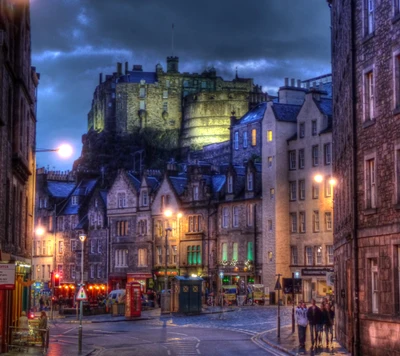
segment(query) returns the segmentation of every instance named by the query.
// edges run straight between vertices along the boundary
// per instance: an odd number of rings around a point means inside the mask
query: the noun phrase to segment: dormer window
[[[253,189],[253,173],[248,173],[247,178],[247,189],[248,191],[252,191]]]
[[[199,201],[199,188],[197,185],[193,187],[193,200],[197,201],[198,199]]]
[[[71,204],[75,206],[78,205],[79,200],[78,196],[72,196],[71,203]]]
[[[147,191],[143,191],[142,198],[142,205],[144,206],[148,206],[148,195]]]
[[[227,183],[227,189],[228,193],[233,193],[233,178],[232,176],[228,176]]]
[[[248,136],[247,131],[244,131],[243,134],[243,148],[247,148],[248,146]]]
[[[124,193],[118,193],[118,208],[122,208],[126,207],[126,194]]]
[[[236,131],[234,135],[234,149],[237,150],[239,149],[239,132]]]

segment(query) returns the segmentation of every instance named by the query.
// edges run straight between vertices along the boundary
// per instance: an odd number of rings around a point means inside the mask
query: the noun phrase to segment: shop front
[[[151,273],[127,273],[127,283],[137,282],[140,283],[141,287],[141,292],[145,294],[148,289],[154,289],[154,282],[153,277]]]
[[[301,269],[301,273],[303,292],[303,297],[304,301],[309,302],[314,299],[318,302],[322,301],[323,298],[328,298],[334,296],[334,279],[333,281],[334,272],[333,268],[305,268]]]
[[[154,280],[156,289],[159,291],[163,290],[165,286],[165,269],[154,270]],[[172,279],[179,274],[177,269],[167,269],[168,287],[169,288],[170,288]]]
[[[127,280],[127,274],[125,273],[110,273],[109,275],[108,282],[108,286],[107,295],[113,290],[125,289],[126,288]]]

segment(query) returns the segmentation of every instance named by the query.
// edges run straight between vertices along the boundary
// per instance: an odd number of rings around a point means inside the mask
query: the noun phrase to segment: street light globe
[[[42,227],[37,227],[36,230],[36,234],[39,236],[43,236],[45,232],[44,228]]]
[[[86,235],[85,234],[81,234],[80,233],[79,238],[82,243],[85,241],[86,237]]]
[[[314,180],[318,183],[321,183],[323,180],[323,176],[320,174],[318,174],[314,176]]]
[[[61,144],[58,149],[58,153],[61,157],[65,158],[69,158],[72,154],[73,151],[71,146],[67,144]]]
[[[335,178],[330,178],[329,183],[333,186],[337,184],[335,183],[337,183]]]
[[[177,218],[180,219],[183,215],[183,214],[179,212],[177,215]]]
[[[172,215],[172,211],[168,209],[169,210],[165,210],[164,212],[164,216],[169,217],[173,216]]]

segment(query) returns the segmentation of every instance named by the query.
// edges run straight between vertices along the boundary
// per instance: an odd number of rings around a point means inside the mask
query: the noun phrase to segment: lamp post
[[[78,341],[78,350],[80,354],[82,351],[82,327],[83,307],[83,302],[84,301],[80,300],[80,315],[79,320]],[[83,275],[84,265],[83,267],[84,255],[84,243],[86,239],[86,234],[81,234],[80,233],[79,238],[82,244],[81,261],[81,280],[80,287],[84,287]]]
[[[162,295],[162,304],[163,308],[162,312],[169,312],[170,310],[169,306],[170,300],[169,296],[167,292],[168,286],[168,278],[167,274],[168,264],[168,253],[167,255],[168,249],[168,231],[172,231],[173,230],[169,227],[168,226],[165,230],[165,265],[164,286],[164,292]]]

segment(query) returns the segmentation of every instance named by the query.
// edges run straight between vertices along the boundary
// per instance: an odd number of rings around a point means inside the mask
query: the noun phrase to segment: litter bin
[[[276,303],[275,294],[276,293],[272,291],[271,293],[270,291],[269,300],[269,304],[271,305],[275,305]]]

